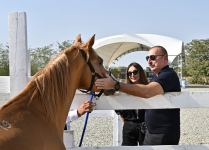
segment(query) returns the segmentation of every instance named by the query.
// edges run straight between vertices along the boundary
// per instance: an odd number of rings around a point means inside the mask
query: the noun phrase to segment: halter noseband
[[[87,64],[89,66],[91,73],[92,76],[90,85],[88,89],[86,90],[84,90],[80,89],[81,92],[86,93],[90,92],[90,91],[94,92],[92,91],[95,80],[95,77],[102,78],[95,70],[92,65],[90,61],[90,59],[88,59]],[[95,97],[99,97],[103,94],[104,90],[101,90],[97,95],[94,91],[95,94],[94,95]],[[80,50],[81,53],[84,59],[86,58],[86,53],[84,51]]]

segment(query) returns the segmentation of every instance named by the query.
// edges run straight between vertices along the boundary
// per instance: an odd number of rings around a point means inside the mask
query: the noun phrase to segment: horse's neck
[[[67,94],[62,101],[64,102],[58,108],[60,113],[56,113],[57,116],[55,122],[57,125],[63,127],[65,122],[71,105],[77,89],[79,88],[80,84],[80,76],[81,76],[83,72],[83,68],[85,61],[84,62],[82,57],[82,59],[78,57],[80,56],[78,55],[77,54],[78,58],[77,56],[72,62],[69,62],[70,70],[68,75],[66,75],[68,79],[66,80],[68,81],[67,86],[65,90],[67,90]],[[57,104],[60,104],[60,100],[59,98]],[[60,132],[63,133],[63,129],[62,127]]]
[[[69,77],[68,82],[69,82],[66,90],[68,91],[67,94],[67,95],[62,106],[59,107],[59,112],[62,112],[58,114],[57,112],[56,116],[57,115],[55,122],[56,126],[58,127],[60,135],[61,134],[63,134],[63,128],[65,124],[68,113],[71,105],[73,101],[73,99],[76,93],[76,91],[79,87],[80,80],[80,76],[82,72],[82,64],[80,67],[79,62],[80,64],[79,60],[75,60],[73,64],[71,64],[71,70],[69,75],[67,76]]]
[[[30,81],[30,82],[23,92],[22,92],[2,108],[9,113],[6,114],[13,114],[10,112],[15,112],[21,113],[26,110],[32,112],[30,113],[35,113],[36,117],[40,117],[40,120],[47,120],[53,124],[57,129],[58,133],[62,136],[63,130],[67,115],[75,94],[77,88],[78,88],[80,81],[80,77],[82,73],[82,68],[83,64],[79,58],[75,60],[74,60],[72,64],[70,64],[70,70],[67,75],[66,73],[65,75],[67,78],[67,84],[66,89],[58,89],[57,93],[58,92],[63,92],[60,90],[65,90],[67,94],[66,95],[66,96],[62,98],[57,98],[53,100],[55,101],[51,101],[49,100],[53,99],[51,94],[45,95],[43,98],[43,96],[39,90],[38,90],[36,82],[34,80]],[[54,85],[48,85],[51,86],[56,86]],[[50,107],[50,112],[48,111],[49,109]],[[45,88],[49,88],[51,87],[47,87]]]

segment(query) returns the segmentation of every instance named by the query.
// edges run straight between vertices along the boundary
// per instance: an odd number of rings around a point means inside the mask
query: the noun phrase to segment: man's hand
[[[95,86],[96,84],[97,89],[114,89],[115,84],[116,82],[111,78],[113,77],[108,76],[107,78],[97,79],[95,82]]]
[[[87,112],[92,112],[93,108],[95,105],[94,103],[87,100],[85,100],[79,107],[77,110],[78,115],[79,117],[86,113]]]

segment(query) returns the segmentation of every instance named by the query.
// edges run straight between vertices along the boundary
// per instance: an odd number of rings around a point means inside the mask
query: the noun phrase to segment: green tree
[[[51,44],[47,46],[45,46],[40,48],[30,49],[31,55],[31,75],[33,75],[39,70],[42,68],[48,63],[52,56],[53,56],[57,53],[52,47],[54,46]]]
[[[66,48],[71,46],[73,44],[68,40],[62,42],[61,43],[57,42],[58,48],[57,52],[58,51],[59,52],[65,49]]]
[[[30,49],[31,53],[31,75],[34,75],[35,73],[46,65],[52,57],[66,48],[72,45],[70,42],[71,41],[66,40],[68,41],[64,41],[60,43],[58,41],[57,46],[58,48],[56,50],[53,48],[53,44],[51,44],[47,46],[42,47],[40,48]]]
[[[121,68],[115,67],[110,69],[112,74],[114,74],[112,75],[118,79],[120,76],[120,69]]]
[[[39,70],[42,68],[48,63],[52,56],[53,56],[67,47],[71,46],[71,45],[70,41],[64,41],[62,42],[57,44],[58,49],[56,51],[53,47],[53,44],[48,45],[43,47],[37,48],[30,48],[31,62],[31,75],[33,75]],[[7,46],[2,46],[4,45],[0,43],[0,76],[8,76],[9,74],[9,47]]]
[[[185,50],[186,60],[185,62],[186,70],[185,69],[186,74],[191,78],[189,78],[191,83],[205,84],[209,84],[209,39],[205,40],[194,40],[191,42],[187,44],[186,43]]]
[[[9,50],[8,46],[3,46],[3,44],[0,44],[0,76],[9,76]]]

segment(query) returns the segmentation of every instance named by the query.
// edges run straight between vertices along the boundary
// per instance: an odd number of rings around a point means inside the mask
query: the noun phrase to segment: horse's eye
[[[99,58],[99,64],[102,65],[103,65],[103,59]]]

